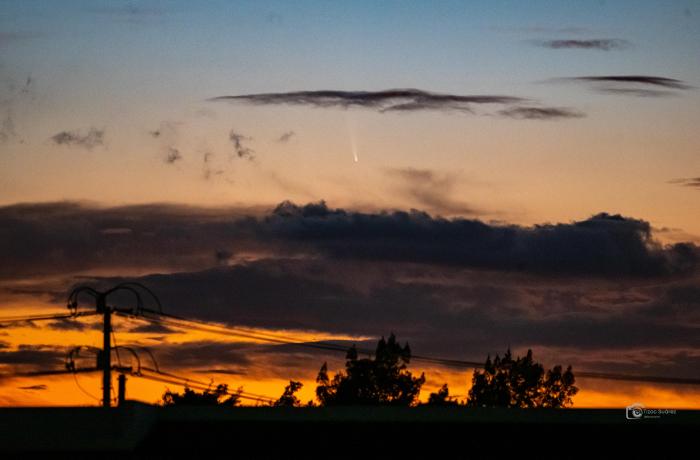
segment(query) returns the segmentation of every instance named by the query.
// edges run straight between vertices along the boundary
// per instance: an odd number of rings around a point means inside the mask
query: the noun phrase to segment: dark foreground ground
[[[700,411],[682,411],[656,419],[626,420],[624,409],[519,410],[497,409],[467,409],[459,407],[379,408],[312,408],[290,409],[268,408],[160,408],[129,402],[124,407],[107,410],[97,408],[0,408],[0,458],[25,457],[28,453],[50,454],[50,458],[103,458],[122,457],[143,458],[185,456],[192,458],[369,458],[401,459],[406,458],[576,458],[676,458],[682,445],[690,449],[691,458],[700,458]]]

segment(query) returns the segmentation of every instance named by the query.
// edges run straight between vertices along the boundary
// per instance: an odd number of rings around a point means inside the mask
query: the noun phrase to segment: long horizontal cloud
[[[303,206],[283,203],[262,220],[251,224],[257,233],[275,239],[301,243],[335,258],[344,259],[368,259],[431,263],[488,269],[537,273],[607,276],[655,276],[677,274],[696,270],[700,259],[699,249],[694,244],[684,243],[663,247],[652,240],[650,224],[645,221],[602,213],[585,220],[567,224],[549,224],[530,227],[511,225],[490,225],[478,220],[436,218],[419,211],[370,214],[329,208],[322,202]]]
[[[584,76],[561,78],[554,79],[549,81],[556,82],[567,82],[592,84],[594,89],[599,92],[614,94],[648,97],[656,97],[674,95],[676,90],[687,90],[693,87],[680,80],[664,77],[644,75],[603,75],[601,76]]]
[[[59,274],[98,269],[127,272],[131,269],[176,270],[202,269],[222,265],[221,254],[228,254],[227,262],[245,254],[269,257],[285,257],[292,254],[323,257],[333,260],[361,260],[379,262],[405,262],[534,274],[605,277],[650,277],[694,273],[700,263],[700,249],[690,242],[664,246],[654,240],[649,223],[641,220],[603,213],[577,222],[529,227],[489,224],[476,219],[445,219],[414,210],[370,213],[330,208],[322,202],[300,206],[286,201],[270,212],[251,215],[250,210],[220,209],[155,205],[103,208],[67,203],[11,206],[0,208],[0,257],[5,263],[0,266],[0,278],[17,278]]]
[[[541,47],[553,49],[589,49],[607,51],[627,48],[631,45],[629,41],[618,39],[556,39],[552,40],[534,41],[533,43]]]
[[[299,105],[322,108],[342,108],[359,107],[377,110],[382,113],[391,112],[434,111],[454,111],[474,113],[474,105],[506,105],[508,109],[496,113],[510,118],[535,119],[571,118],[582,116],[578,112],[564,108],[520,106],[529,101],[523,98],[505,95],[464,95],[436,93],[410,88],[408,89],[393,89],[378,91],[347,91],[333,90],[266,93],[214,97],[209,101],[223,101],[247,103],[259,105]]]
[[[568,356],[567,361],[591,370],[698,377],[697,372],[686,364],[700,359],[691,352],[700,346],[697,292],[700,288],[697,278],[684,284],[652,282],[640,290],[640,284],[608,286],[604,283],[581,285],[577,283],[551,284],[531,278],[493,277],[463,273],[450,281],[448,271],[427,272],[406,266],[394,269],[389,277],[379,276],[369,288],[358,288],[345,285],[344,277],[362,276],[369,266],[366,262],[349,261],[341,266],[326,260],[304,261],[287,259],[255,262],[229,267],[196,272],[144,276],[135,279],[158,293],[166,311],[178,315],[252,327],[316,330],[356,335],[377,336],[393,331],[403,340],[408,340],[416,353],[466,360],[483,359],[487,353],[502,352],[509,343],[515,348],[553,349]],[[233,367],[236,372],[248,364],[240,359],[250,355],[250,345],[201,344],[194,344],[192,352],[180,365]],[[173,366],[178,366],[179,352],[168,353],[165,345],[154,350]],[[125,280],[121,278],[96,279],[97,286],[105,287]],[[625,367],[611,365],[611,361],[622,361]],[[282,359],[277,365],[283,368],[290,365]],[[639,355],[632,359],[623,357],[622,353]],[[274,347],[270,352],[279,353],[285,350]],[[652,356],[644,350],[656,350]],[[289,353],[298,349],[285,347]]]
[[[670,181],[669,182],[669,183],[683,186],[688,187],[696,188],[700,188],[700,177],[695,177],[693,178],[684,178],[674,179]]]
[[[498,111],[499,114],[505,117],[519,119],[542,120],[558,119],[577,118],[585,117],[585,113],[567,108],[547,107],[514,107]]]
[[[461,95],[434,93],[416,89],[391,89],[379,91],[341,91],[337,90],[305,91],[277,93],[265,93],[229,96],[222,96],[211,98],[212,101],[220,101],[243,102],[264,105],[303,105],[317,107],[339,107],[343,108],[354,107],[360,107],[376,109],[382,111],[453,110],[472,112],[472,104],[510,104],[523,102],[523,98],[500,95]]]

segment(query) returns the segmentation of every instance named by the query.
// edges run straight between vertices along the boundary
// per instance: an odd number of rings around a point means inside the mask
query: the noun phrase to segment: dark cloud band
[[[417,210],[368,213],[350,210],[330,208],[322,202],[299,206],[286,201],[269,213],[253,216],[243,210],[194,208],[162,205],[98,208],[64,203],[0,207],[0,257],[5,263],[0,266],[0,278],[62,274],[93,269],[120,269],[153,267],[163,270],[200,269],[222,265],[219,254],[228,253],[227,261],[235,260],[238,253],[255,253],[284,258],[292,254],[323,257],[332,260],[358,260],[378,262],[403,262],[537,274],[604,277],[649,277],[693,273],[700,263],[700,251],[693,243],[680,243],[664,246],[653,239],[650,225],[647,221],[602,213],[581,221],[530,227],[486,223],[477,219],[435,217]]]
[[[678,91],[692,89],[693,87],[682,81],[677,79],[656,76],[640,75],[605,75],[603,76],[582,76],[553,79],[549,82],[578,83],[591,85],[594,90],[602,93],[631,96],[646,97],[653,97],[674,96]]]
[[[219,101],[242,102],[263,105],[301,105],[326,108],[335,107],[343,108],[360,107],[375,109],[384,112],[395,111],[450,110],[472,112],[472,105],[479,104],[512,104],[524,102],[523,98],[501,95],[461,95],[434,93],[417,89],[391,89],[379,91],[340,91],[336,90],[306,91],[275,93],[265,93],[215,97],[209,100]]]
[[[608,51],[627,48],[632,45],[628,41],[619,39],[559,39],[557,40],[552,40],[534,41],[533,43],[541,47],[552,49],[578,49],[595,50]]]

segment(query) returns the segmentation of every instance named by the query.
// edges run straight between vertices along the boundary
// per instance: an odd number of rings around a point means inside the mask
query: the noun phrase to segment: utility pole
[[[103,387],[103,397],[102,406],[106,408],[110,408],[111,398],[111,342],[110,338],[111,330],[111,310],[107,305],[106,301],[107,293],[99,293],[97,297],[97,302],[96,306],[97,312],[103,312],[103,349],[101,355],[101,363],[103,371],[103,377],[102,381]]]
[[[118,405],[119,407],[123,406],[124,403],[126,399],[126,379],[127,381],[125,374],[124,375],[123,373],[119,375],[118,380]]]
[[[155,301],[158,307],[158,312],[162,313],[162,308],[158,299],[152,291],[139,283],[131,282],[123,282],[103,292],[88,286],[80,286],[72,290],[68,297],[68,309],[74,314],[78,314],[79,298],[81,293],[88,294],[94,298],[96,303],[96,313],[103,315],[103,348],[97,353],[97,368],[102,370],[103,374],[102,383],[102,407],[111,408],[111,393],[112,389],[111,380],[112,365],[111,360],[111,336],[112,332],[111,319],[112,312],[131,314],[144,311],[141,296],[137,289],[147,292]],[[110,307],[107,303],[107,297],[117,291],[127,291],[136,296],[136,308],[127,309]],[[119,401],[123,402],[125,398],[126,377],[123,373],[125,369],[120,366],[119,370],[121,374],[119,378]],[[133,351],[127,348],[138,358]]]

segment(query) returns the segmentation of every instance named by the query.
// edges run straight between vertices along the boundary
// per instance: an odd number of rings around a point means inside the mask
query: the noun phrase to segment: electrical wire
[[[0,373],[0,379],[7,378],[19,378],[28,377],[43,376],[62,375],[74,373],[85,373],[96,372],[100,370],[96,368],[87,368],[85,369],[78,369],[72,370],[66,369],[50,370],[30,371],[22,372]]]
[[[288,337],[255,332],[239,332],[232,328],[216,325],[208,325],[202,321],[179,319],[172,321],[168,318],[172,315],[163,315],[167,318],[156,318],[144,316],[136,318],[168,325],[235,337],[252,339],[272,343],[291,345],[295,346],[347,353],[349,347],[330,343],[312,342],[300,342]],[[463,368],[471,368],[483,366],[483,362],[470,361],[430,357],[419,355],[412,355],[411,360],[443,365],[443,366]],[[356,348],[359,353],[370,355],[375,353],[368,349]],[[194,323],[188,325],[186,322]]]
[[[187,378],[170,376],[164,375],[161,373],[154,375],[140,373],[142,374],[134,374],[135,377],[156,381],[163,383],[167,383],[199,390],[204,391],[211,391],[211,385],[207,384],[197,383]],[[259,402],[268,403],[274,402],[275,398],[260,395],[256,395],[246,392],[232,392],[227,389],[224,394],[233,396],[237,396],[243,399],[251,400]]]
[[[70,319],[78,317],[91,316],[96,315],[99,313],[90,311],[88,312],[81,312],[65,314],[66,313],[56,314],[32,315],[9,317],[0,317],[0,324],[14,323],[19,322],[26,322],[50,320]]]
[[[165,377],[170,378],[178,379],[183,381],[197,385],[203,386],[210,387],[211,384],[186,377],[182,377],[175,374],[162,371],[157,371],[154,369],[143,367],[142,370],[149,372],[156,373]],[[243,391],[242,394],[252,397],[262,399],[271,400],[275,399],[267,396],[254,393],[246,391]]]
[[[75,369],[72,373],[75,382],[77,386],[82,393],[95,400],[99,402],[102,401],[97,397],[93,395],[83,388],[81,384],[79,382],[77,376],[77,372],[76,374]]]
[[[304,342],[295,341],[291,338],[261,333],[238,332],[232,328],[202,321],[189,319],[167,314],[163,314],[161,318],[156,318],[149,316],[138,316],[134,318],[172,326],[239,338],[253,339],[270,343],[292,345],[302,347],[347,353],[348,348],[340,345]],[[582,378],[609,380],[616,380],[671,384],[700,385],[700,379],[646,375],[637,375],[610,373],[579,371],[575,374]],[[451,359],[418,355],[412,355],[410,360],[435,364],[448,367],[461,368],[483,368],[483,362]],[[357,349],[358,353],[373,354],[372,350]]]

